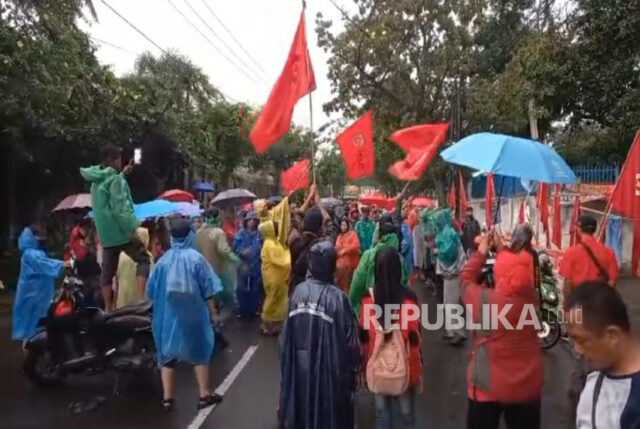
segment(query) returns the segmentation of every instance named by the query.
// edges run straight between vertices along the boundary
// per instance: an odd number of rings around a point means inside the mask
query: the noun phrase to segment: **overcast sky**
[[[233,99],[257,106],[265,103],[271,88],[281,71],[293,38],[302,7],[300,0],[105,0],[116,10],[164,49],[174,49],[187,56],[209,76],[211,83]],[[157,56],[161,52],[140,35],[104,5],[101,0],[94,0],[99,21],[82,25],[92,37],[126,49],[126,51],[104,44],[96,43],[98,47],[97,56],[102,63],[111,65],[118,76],[132,71],[136,55],[148,50]],[[330,87],[327,78],[327,55],[317,46],[314,25],[316,13],[320,11],[324,16],[333,20],[335,29],[342,28],[339,12],[329,0],[307,0],[307,37],[318,88],[313,94],[313,108],[314,128],[318,128],[329,119],[322,113],[322,104],[330,98]],[[299,102],[294,113],[295,124],[309,127],[309,102],[305,99]],[[173,8],[171,4],[181,11],[203,34],[240,68],[251,75],[260,74],[263,79],[251,79],[226,59]],[[238,46],[205,6],[205,2],[263,69],[264,74]],[[245,66],[216,38],[189,6],[193,8],[207,23],[244,61]],[[347,6],[345,0],[336,0],[337,4]],[[251,74],[246,65],[256,72]]]

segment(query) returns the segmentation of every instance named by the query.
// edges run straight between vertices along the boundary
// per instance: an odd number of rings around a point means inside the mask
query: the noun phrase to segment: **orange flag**
[[[372,112],[369,110],[351,125],[342,132],[336,139],[341,150],[347,171],[347,176],[352,179],[359,178],[373,174],[374,168],[373,124],[372,116]]]
[[[289,131],[294,107],[299,99],[316,88],[315,78],[307,46],[304,12],[303,12],[286,62],[282,71],[271,92],[267,101],[251,131],[250,139],[256,150],[261,153],[265,151],[280,138]]]
[[[295,163],[295,164],[281,174],[281,183],[284,190],[288,193],[298,189],[309,187],[309,183],[310,159],[305,159]]]
[[[393,164],[389,169],[389,173],[399,179],[408,181],[418,179],[431,161],[435,156],[440,145],[444,142],[449,125],[449,123],[435,123],[418,125],[396,131],[390,138],[394,142],[404,150],[406,154],[406,158]]]
[[[460,170],[458,170],[459,172],[459,182],[460,204],[460,218],[464,218],[465,214],[466,216],[466,211],[469,205],[463,178],[462,174]]]

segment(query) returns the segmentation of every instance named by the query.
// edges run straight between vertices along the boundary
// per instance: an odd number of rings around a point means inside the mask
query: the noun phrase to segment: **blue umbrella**
[[[171,214],[180,213],[180,207],[177,203],[166,200],[158,199],[139,204],[134,204],[134,214],[138,220],[170,215]],[[95,213],[91,210],[89,213],[89,217],[93,218]]]
[[[193,190],[197,192],[215,192],[216,188],[215,184],[212,183],[207,181],[200,181],[202,182],[198,182],[194,185]]]
[[[193,217],[202,215],[202,210],[198,204],[189,203],[185,202],[178,202],[173,204],[175,204],[178,212],[184,216]]]
[[[468,136],[441,153],[443,159],[451,163],[501,175],[548,183],[571,184],[577,181],[576,176],[561,156],[549,146],[532,140],[505,135],[489,133],[479,133]]]

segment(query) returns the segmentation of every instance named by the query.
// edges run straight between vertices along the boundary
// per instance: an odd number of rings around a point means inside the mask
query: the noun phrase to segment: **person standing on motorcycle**
[[[510,247],[502,249],[500,238],[495,232],[485,235],[461,273],[464,303],[472,306],[471,314],[476,324],[486,320],[483,312],[492,307],[491,312],[500,312],[513,329],[505,323],[499,323],[490,330],[473,330],[473,345],[467,370],[469,406],[468,410],[467,429],[498,429],[500,420],[503,413],[507,429],[540,429],[540,402],[543,378],[543,366],[542,355],[535,327],[528,325],[515,329],[527,305],[537,310],[538,294],[533,285],[534,281],[532,256],[527,249],[532,236],[530,227],[523,225],[517,227]],[[481,275],[490,249],[495,246],[498,250],[494,269],[495,287],[491,287]],[[510,310],[504,311],[508,305]]]
[[[150,271],[150,262],[148,254],[144,245],[136,235],[138,221],[134,213],[130,189],[124,175],[131,171],[131,164],[123,169],[121,150],[114,146],[108,145],[101,148],[101,164],[80,169],[81,176],[91,184],[92,205],[96,227],[103,250],[103,262],[100,282],[106,311],[114,309],[112,282],[116,273],[121,251],[126,252],[137,264],[136,273],[139,289],[143,290]]]
[[[190,245],[192,233],[189,219],[173,218],[171,224],[172,246],[158,262],[151,273],[147,287],[147,295],[153,304],[152,327],[161,374],[163,389],[163,398],[162,405],[165,411],[171,411],[174,403],[174,371],[177,362],[185,362],[193,365],[199,389],[198,410],[223,401],[221,396],[211,392],[209,366],[213,354],[215,338],[213,324],[218,323],[219,317],[213,296],[222,292],[222,286],[219,278],[204,257]]]
[[[43,246],[46,239],[46,229],[40,224],[35,224],[25,228],[18,239],[18,245],[21,255],[20,270],[12,315],[12,339],[26,341],[36,333],[38,320],[46,314],[54,294],[55,281],[61,274],[64,267],[70,267],[71,263],[47,257]]]

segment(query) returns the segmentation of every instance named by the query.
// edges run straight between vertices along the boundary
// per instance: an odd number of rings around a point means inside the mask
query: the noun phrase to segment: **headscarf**
[[[455,263],[459,256],[459,248],[461,244],[460,239],[458,234],[452,226],[451,213],[451,209],[443,209],[436,212],[433,219],[436,234],[435,241],[436,246],[438,249],[438,259],[443,263],[447,265]]]
[[[396,248],[392,247],[388,247],[380,250],[376,256],[375,266],[374,301],[376,305],[381,306],[392,304],[401,304],[402,296],[402,287],[401,283],[402,271],[402,265],[400,260],[400,256]],[[379,320],[382,326],[386,326],[387,321],[383,319],[385,311]]]

